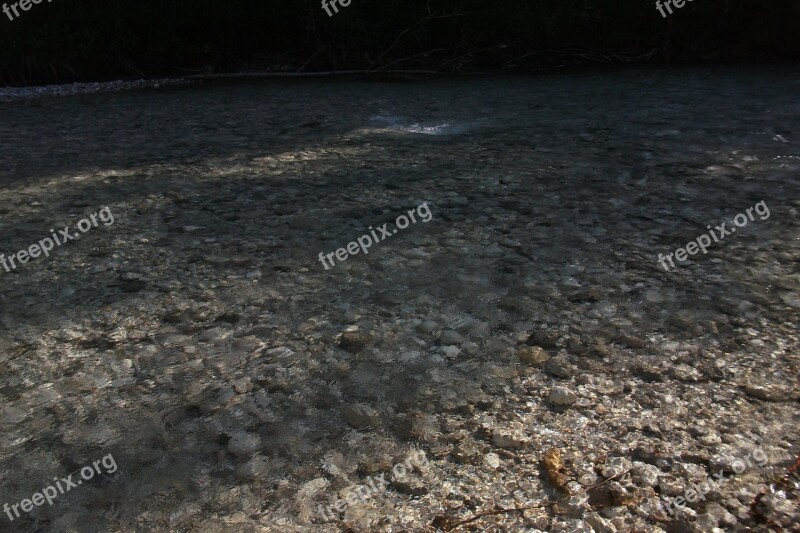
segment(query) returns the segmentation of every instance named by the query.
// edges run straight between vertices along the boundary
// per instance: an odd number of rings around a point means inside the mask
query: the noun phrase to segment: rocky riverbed
[[[9,256],[107,206],[116,218],[0,276],[0,503],[16,504],[53,482],[111,453],[119,466],[12,520],[0,513],[0,531],[297,531],[546,531],[561,532],[798,531],[800,491],[791,467],[800,454],[800,179],[800,70],[733,68],[599,72],[537,77],[404,82],[307,81],[187,86],[148,91],[5,100],[0,112],[0,252]],[[425,202],[433,216],[326,270],[317,259]],[[667,272],[657,259],[760,202],[770,211]],[[711,476],[708,493],[680,508],[673,501]],[[388,483],[361,500],[347,493],[382,475]]]

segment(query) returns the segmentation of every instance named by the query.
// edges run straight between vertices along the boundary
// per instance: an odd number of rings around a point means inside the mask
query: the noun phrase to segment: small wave
[[[464,133],[477,128],[484,123],[487,119],[479,119],[471,121],[457,122],[458,121],[435,122],[424,123],[420,122],[414,122],[406,118],[392,115],[381,114],[370,117],[370,122],[374,124],[379,124],[384,126],[382,129],[390,131],[399,131],[417,134],[438,136],[445,135],[454,135]]]

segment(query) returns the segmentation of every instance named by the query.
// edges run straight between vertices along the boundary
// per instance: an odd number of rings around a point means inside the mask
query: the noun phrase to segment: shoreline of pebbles
[[[192,82],[178,78],[158,79],[120,80],[101,82],[77,82],[69,84],[60,84],[23,87],[0,87],[0,103],[5,103],[43,98],[98,94],[149,89],[157,89],[185,85]]]

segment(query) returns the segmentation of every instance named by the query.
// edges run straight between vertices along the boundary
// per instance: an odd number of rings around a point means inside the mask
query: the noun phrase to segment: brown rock
[[[342,334],[339,339],[338,346],[343,349],[352,353],[357,353],[366,348],[370,341],[370,339],[367,335],[357,332],[348,331]]]
[[[540,366],[546,362],[549,358],[549,357],[545,350],[537,346],[527,346],[517,350],[517,355],[522,362],[531,365]]]

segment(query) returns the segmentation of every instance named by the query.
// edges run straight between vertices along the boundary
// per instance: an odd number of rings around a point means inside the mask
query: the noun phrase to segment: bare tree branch
[[[475,12],[457,12],[446,14],[434,14],[430,12],[430,2],[428,5],[429,14],[401,32],[397,37],[392,45],[385,50],[374,60],[371,63],[368,70],[372,70],[377,63],[392,50],[401,43],[405,35],[414,30],[421,25],[431,20],[444,19],[472,14]]]

